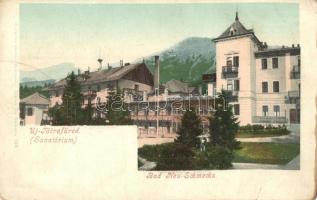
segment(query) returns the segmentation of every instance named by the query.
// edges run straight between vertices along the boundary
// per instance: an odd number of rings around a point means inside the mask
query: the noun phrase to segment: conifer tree
[[[211,135],[211,142],[213,146],[220,146],[228,148],[231,151],[239,147],[239,143],[235,138],[235,134],[237,133],[239,126],[239,122],[238,122],[236,117],[234,117],[232,110],[232,106],[228,106],[228,101],[230,97],[230,94],[224,91],[223,90],[216,100],[216,106],[215,104],[216,109],[215,113],[209,118],[209,131]]]
[[[203,131],[202,130],[201,125],[201,121],[200,119],[195,112],[190,110],[186,110],[186,111],[183,115],[181,121],[181,125],[178,131],[177,132],[179,136],[178,137],[176,141],[177,142],[187,145],[191,147],[199,147],[200,141],[198,137],[197,136],[201,135]]]
[[[51,109],[50,108],[50,113],[53,118],[53,122],[52,120],[53,125],[79,125],[84,123],[84,115],[83,110],[81,106],[83,98],[83,97],[81,93],[81,86],[77,79],[77,78],[73,71],[72,73],[68,75],[66,79],[67,83],[65,87],[64,92],[62,98],[62,103],[61,105],[57,105]]]

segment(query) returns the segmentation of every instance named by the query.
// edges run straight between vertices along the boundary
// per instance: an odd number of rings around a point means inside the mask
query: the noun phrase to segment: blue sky
[[[126,62],[132,62],[137,59],[165,49],[188,37],[218,37],[234,20],[236,10],[238,10],[240,21],[248,28],[253,28],[257,36],[261,41],[265,41],[270,45],[290,45],[294,43],[299,43],[299,19],[298,4],[256,3],[228,3],[224,4],[216,3],[206,4],[20,4],[20,61],[30,66],[21,66],[23,70],[45,67],[64,62],[70,62],[83,69],[89,66],[93,68],[97,67],[97,59],[100,55],[106,62],[115,63],[122,59]]]

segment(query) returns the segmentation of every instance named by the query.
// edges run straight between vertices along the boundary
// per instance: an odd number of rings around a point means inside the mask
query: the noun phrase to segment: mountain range
[[[145,57],[145,62],[152,72],[154,71],[154,55],[160,55],[160,80],[162,84],[172,79],[180,80],[191,83],[192,85],[196,85],[200,83],[202,74],[211,72],[215,70],[215,46],[211,39],[212,38],[192,37],[185,39],[182,41],[161,52]],[[62,63],[60,64],[31,71],[20,71],[20,82],[26,84],[30,82],[34,85],[45,83],[45,80],[49,80],[50,84],[54,80],[58,80],[68,76],[66,75],[72,71],[78,72],[74,64],[70,63]]]
[[[47,80],[58,80],[66,77],[68,73],[73,72],[71,71],[77,72],[77,69],[74,64],[70,63],[60,63],[62,64],[54,65],[49,67],[41,68],[35,70],[29,71],[20,71],[20,81],[21,83],[30,82],[34,82],[39,81],[39,82]]]
[[[210,38],[191,37],[186,39],[167,49],[158,54],[160,57],[160,81],[164,83],[172,79],[181,80],[195,85],[201,82],[201,78],[202,74],[213,72],[215,69],[215,45]],[[154,54],[144,59],[147,65],[153,73],[154,70]]]

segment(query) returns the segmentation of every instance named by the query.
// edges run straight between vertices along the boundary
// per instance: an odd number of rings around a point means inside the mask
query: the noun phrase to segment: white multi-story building
[[[230,103],[233,107],[233,111],[240,121],[240,125],[253,124],[278,124],[299,123],[300,103],[300,49],[299,45],[288,47],[285,46],[272,48],[268,47],[266,43],[259,40],[252,29],[246,29],[240,22],[237,13],[235,20],[219,37],[213,39],[216,45],[216,81],[213,86],[219,92],[223,90],[231,91],[232,95],[230,99]]]

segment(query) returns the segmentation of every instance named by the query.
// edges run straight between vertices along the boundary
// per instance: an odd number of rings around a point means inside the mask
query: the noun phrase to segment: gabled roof
[[[109,69],[102,70],[88,73],[87,76],[83,73],[79,75],[78,80],[81,84],[85,85],[86,84],[92,84],[101,82],[114,81],[120,79],[133,70],[143,65],[145,65],[145,63],[139,63],[135,64],[129,64],[121,67],[117,67]],[[63,79],[54,84],[53,88],[55,87],[59,87],[63,86],[67,84],[66,78]]]
[[[27,97],[20,100],[20,103],[35,105],[49,105],[50,103],[49,99],[48,99],[44,96],[40,94],[37,92]]]
[[[169,92],[174,93],[186,93],[186,94],[195,92],[197,88],[195,87],[191,87],[188,85],[189,84],[178,80],[173,79],[171,80],[167,82],[166,82],[165,86],[168,90]]]
[[[168,90],[170,92],[177,92],[188,93],[188,84],[180,81],[178,80],[173,79],[171,80],[167,82],[166,82],[165,86]]]

